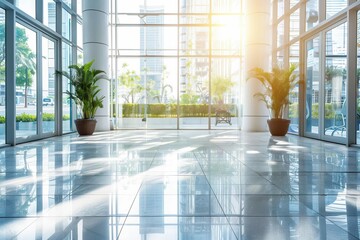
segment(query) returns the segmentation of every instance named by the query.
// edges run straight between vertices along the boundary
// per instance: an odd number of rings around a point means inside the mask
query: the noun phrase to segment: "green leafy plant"
[[[23,113],[19,115],[16,115],[16,122],[35,122],[37,120],[35,115],[24,113]]]
[[[265,103],[270,112],[271,118],[283,118],[285,109],[289,103],[289,96],[290,92],[300,81],[297,74],[294,73],[297,67],[297,64],[290,64],[289,68],[284,68],[278,65],[274,66],[270,72],[268,72],[258,67],[251,69],[248,73],[248,79],[256,79],[260,81],[264,88],[264,92],[260,92],[255,94],[259,99]]]
[[[74,73],[72,74],[65,71],[57,71],[56,73],[65,77],[70,80],[71,85],[74,87],[74,92],[67,90],[65,93],[69,95],[70,99],[74,100],[77,105],[81,110],[82,118],[86,119],[90,119],[94,118],[96,111],[99,107],[103,107],[104,96],[99,97],[98,94],[101,91],[97,83],[100,79],[105,79],[105,72],[101,70],[91,69],[94,62],[94,60],[82,65],[69,65],[69,71]]]

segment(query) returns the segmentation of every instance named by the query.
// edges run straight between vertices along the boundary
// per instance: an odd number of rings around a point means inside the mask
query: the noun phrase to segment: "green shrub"
[[[21,115],[16,115],[16,122],[33,122],[37,120],[35,115],[23,113],[19,114]]]
[[[0,116],[0,124],[4,124],[6,121],[6,120],[5,116]]]
[[[70,115],[68,114],[64,114],[62,118],[62,120],[70,120]]]
[[[148,117],[155,118],[162,118],[177,117],[177,104],[173,103],[167,104],[160,104],[162,103],[154,104],[134,104],[128,103],[130,104],[122,104],[122,116],[125,118],[135,118],[144,117],[145,113],[145,108]],[[207,104],[180,104],[179,107],[180,117],[208,117],[209,105]],[[222,107],[229,110],[233,117],[238,116],[237,107],[235,104],[224,104]],[[211,116],[215,116],[215,113],[218,108],[219,107],[215,105],[211,105]]]
[[[43,113],[42,120],[45,121],[54,121],[55,117],[53,113]]]

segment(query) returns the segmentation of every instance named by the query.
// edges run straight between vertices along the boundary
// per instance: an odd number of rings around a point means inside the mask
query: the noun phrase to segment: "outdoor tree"
[[[129,69],[127,64],[125,62],[122,66],[123,72],[119,77],[120,82],[120,86],[126,87],[125,88],[125,93],[122,94],[123,100],[124,98],[125,103],[135,103],[139,101],[139,95],[144,89],[144,88],[140,83],[141,77],[137,74],[136,74],[135,70],[131,70]]]
[[[224,97],[225,93],[226,93],[231,90],[231,89],[235,84],[235,82],[231,81],[231,79],[227,77],[220,76],[216,76],[211,79],[211,94],[212,98],[214,101],[214,103],[220,106],[223,104],[224,104]]]
[[[160,86],[160,89],[155,91],[155,95],[153,98],[158,100],[158,103],[166,103],[168,96],[168,92],[172,92],[173,90],[172,86],[171,85],[166,83],[168,76],[167,68],[164,64],[162,71],[162,74]]]
[[[27,107],[27,100],[28,88],[32,85],[36,67],[35,60],[36,56],[30,48],[28,44],[28,38],[26,35],[25,29],[16,27],[16,57],[15,55],[16,63],[16,86],[23,87],[25,94],[25,107]],[[1,48],[0,55],[0,81],[5,81],[5,24],[0,24],[0,50]]]

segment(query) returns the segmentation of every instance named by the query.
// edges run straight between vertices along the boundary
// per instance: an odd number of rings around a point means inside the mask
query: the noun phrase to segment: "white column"
[[[271,59],[271,44],[272,34],[270,18],[271,6],[271,1],[257,0],[248,0],[246,3],[246,20],[247,28],[245,44],[245,72],[254,67],[260,67],[269,71]],[[267,120],[269,115],[265,104],[252,96],[258,92],[262,92],[263,88],[259,82],[253,79],[245,80],[242,90],[243,104],[243,121],[242,130],[247,131],[268,131]]]
[[[84,59],[84,63],[94,60],[93,68],[104,70],[109,76],[108,53],[108,26],[109,4],[109,0],[83,0],[82,4],[83,8],[82,12],[83,14],[83,37]],[[95,116],[97,122],[95,131],[106,131],[110,130],[110,111],[109,106],[110,92],[109,81],[101,79],[98,84],[101,89],[99,93],[100,96],[105,96],[103,107],[98,109]]]

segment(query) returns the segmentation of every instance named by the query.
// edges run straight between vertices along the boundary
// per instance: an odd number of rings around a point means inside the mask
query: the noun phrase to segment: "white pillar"
[[[271,34],[272,34],[270,18],[271,6],[272,1],[256,0],[248,0],[246,3],[246,18],[247,28],[245,44],[245,72],[254,67],[260,67],[269,71],[271,59]],[[243,121],[242,130],[247,131],[268,131],[267,122],[269,114],[265,104],[252,96],[258,92],[262,92],[263,88],[258,81],[249,79],[250,80],[245,81],[242,89],[243,105]]]
[[[108,55],[108,25],[109,5],[109,1],[105,0],[83,0],[82,4],[83,8],[82,12],[83,14],[83,37],[84,59],[84,63],[94,60],[93,68],[104,70],[109,76]],[[96,127],[96,131],[106,131],[110,130],[110,110],[109,106],[110,92],[109,81],[101,79],[98,84],[101,89],[99,93],[100,96],[105,96],[103,104],[103,108],[99,108],[96,113],[95,117],[97,121]]]

